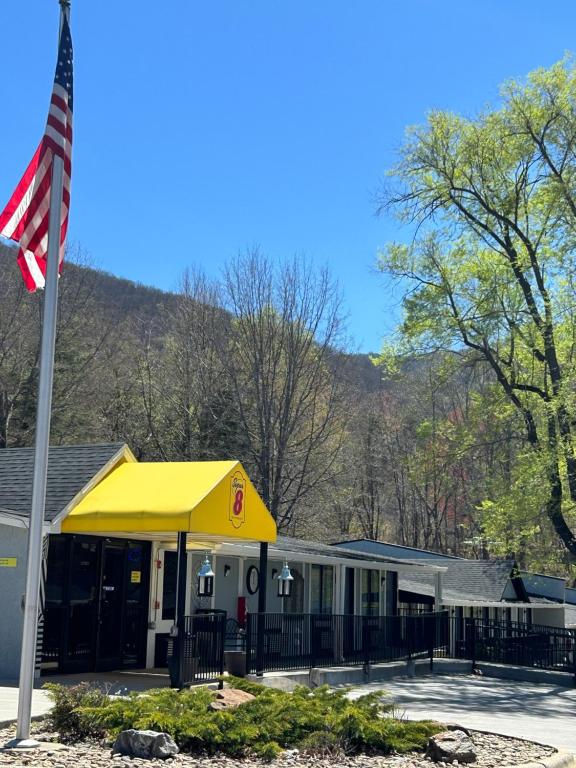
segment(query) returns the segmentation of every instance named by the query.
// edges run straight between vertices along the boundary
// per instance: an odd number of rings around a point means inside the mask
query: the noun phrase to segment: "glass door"
[[[125,546],[105,543],[102,552],[102,570],[98,617],[97,670],[106,670],[120,667],[122,662],[122,649],[123,627]]]
[[[93,668],[94,660],[94,638],[97,619],[98,599],[98,541],[72,538],[71,543],[67,609],[67,620],[65,628],[62,660],[63,672],[83,671]]]

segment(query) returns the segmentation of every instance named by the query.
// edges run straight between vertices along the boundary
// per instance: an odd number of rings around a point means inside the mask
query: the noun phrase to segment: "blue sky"
[[[83,245],[99,268],[144,283],[172,290],[185,266],[197,263],[215,277],[226,259],[255,244],[277,259],[300,253],[319,264],[328,264],[343,286],[353,344],[362,351],[376,351],[397,320],[399,296],[373,271],[378,247],[404,234],[395,221],[374,217],[374,197],[385,172],[393,163],[406,126],[423,121],[429,108],[445,108],[471,115],[497,98],[500,82],[554,62],[576,45],[576,3],[566,0],[543,3],[532,0],[245,0],[176,0],[172,2],[73,0],[71,25],[75,49],[75,137],[70,239]],[[31,156],[43,131],[54,68],[58,13],[57,0],[3,3],[0,93],[4,114],[0,129],[0,205],[7,200]]]

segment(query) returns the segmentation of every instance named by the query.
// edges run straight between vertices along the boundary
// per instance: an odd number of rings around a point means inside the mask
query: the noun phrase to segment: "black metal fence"
[[[572,673],[576,675],[576,657],[575,652],[576,638],[574,630],[518,622],[480,619],[476,618],[451,618],[450,646],[448,655],[456,658],[538,668]]]
[[[346,665],[364,665],[422,658],[459,658],[478,662],[482,661],[560,671],[576,674],[576,639],[574,630],[509,621],[449,617],[447,612],[414,615],[372,616],[312,614],[249,614],[245,631],[233,620],[226,620],[226,614],[218,613],[185,617],[184,630],[171,644],[169,663],[173,684],[181,686],[213,680],[224,672],[224,650],[246,650],[246,672],[277,671]],[[259,623],[262,631],[259,657],[257,640]]]
[[[418,616],[366,616],[310,614],[249,614],[247,623],[246,636],[247,671],[270,671],[346,665],[362,665],[423,657],[433,657],[435,650],[445,653],[448,646],[449,636],[448,613],[426,613]],[[263,625],[263,642],[261,658],[257,658],[257,636],[259,619]]]
[[[213,614],[201,614],[185,617],[183,631],[179,631],[179,636],[173,639],[168,649],[168,663],[173,687],[182,687],[201,682],[211,681],[224,673],[224,655],[226,631],[226,613],[215,613]]]

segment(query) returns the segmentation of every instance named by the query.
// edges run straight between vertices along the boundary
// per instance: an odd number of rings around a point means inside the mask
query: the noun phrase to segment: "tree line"
[[[402,324],[376,360],[349,352],[340,290],[328,270],[317,270],[300,258],[279,264],[256,249],[230,260],[218,281],[192,268],[183,275],[177,292],[166,293],[113,278],[82,265],[81,253],[74,254],[61,280],[52,442],[126,441],[140,460],[196,460],[238,458],[243,462],[282,532],[328,541],[364,536],[471,557],[512,556],[522,565],[566,574],[576,555],[576,399],[575,395],[576,71],[570,59],[504,86],[499,105],[471,119],[435,110],[424,125],[410,130],[378,203],[380,212],[392,212],[406,225],[407,241],[392,243],[380,254],[379,267],[404,295]],[[40,313],[39,297],[26,295],[12,267],[13,253],[5,247],[0,253],[5,278],[0,285],[0,448],[32,444],[34,428]]]
[[[316,270],[299,258],[279,265],[258,251],[242,254],[228,264],[220,281],[210,281],[199,269],[186,271],[176,292],[166,293],[123,281],[86,267],[79,249],[71,252],[60,283],[61,295],[54,386],[52,444],[125,440],[139,460],[212,460],[237,458],[242,461],[282,531],[325,541],[362,536],[457,552],[466,547],[463,522],[466,482],[455,474],[446,482],[441,474],[454,458],[450,452],[430,458],[428,451],[445,433],[460,385],[432,383],[432,368],[417,361],[388,376],[367,356],[348,353],[340,290],[327,270]],[[0,288],[0,448],[33,444],[42,296],[27,294],[20,283],[11,249],[2,248],[0,259],[6,278]]]

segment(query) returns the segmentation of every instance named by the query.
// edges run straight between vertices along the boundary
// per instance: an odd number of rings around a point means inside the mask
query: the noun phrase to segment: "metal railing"
[[[183,630],[179,630],[179,636],[173,639],[169,647],[168,662],[173,687],[183,687],[199,682],[204,682],[213,680],[224,674],[224,656],[226,625],[226,613],[207,614],[185,616]]]
[[[312,614],[250,614],[247,621],[246,638],[247,671],[270,671],[346,665],[363,665],[426,657],[432,659],[435,651],[445,652],[448,645],[449,626],[447,612],[408,616],[367,616]],[[262,624],[263,640],[261,658],[257,656],[257,636],[259,620]]]
[[[457,618],[451,617],[449,656],[457,658],[465,658],[474,662],[479,661],[538,668],[548,670],[568,672],[576,675],[576,636],[574,630],[518,622],[481,619],[477,618]]]

